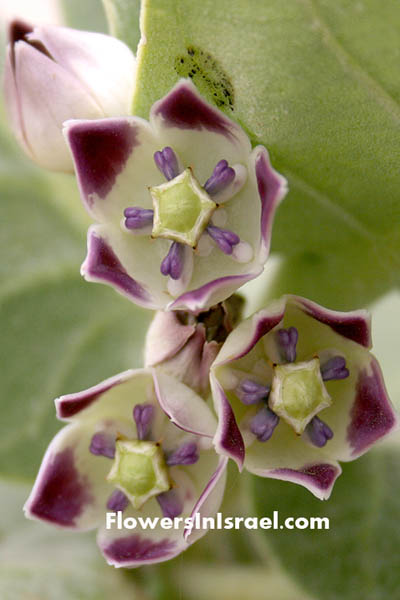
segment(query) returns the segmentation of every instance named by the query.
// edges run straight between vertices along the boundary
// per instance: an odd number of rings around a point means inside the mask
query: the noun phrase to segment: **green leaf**
[[[140,0],[102,0],[108,21],[111,34],[125,42],[136,55],[136,53],[140,37],[139,21],[140,5]]]
[[[400,492],[400,467],[397,453],[381,448],[353,463],[345,464],[343,473],[336,482],[331,498],[326,502],[319,501],[306,490],[297,485],[268,479],[254,478],[253,487],[256,512],[259,516],[272,516],[274,510],[279,510],[279,521],[282,525],[286,517],[328,517],[330,521],[330,530],[304,529],[264,530],[264,538],[276,552],[288,573],[296,577],[306,590],[325,600],[386,600],[397,595],[400,583],[398,563],[400,505],[398,500]]]
[[[303,294],[325,304],[344,309],[368,303],[399,283],[400,209],[398,189],[400,182],[400,80],[398,76],[400,5],[396,0],[354,2],[350,0],[292,0],[286,3],[279,0],[230,0],[191,2],[184,0],[147,0],[143,5],[142,24],[145,41],[138,54],[138,79],[133,112],[146,118],[152,103],[166,93],[180,77],[190,75],[201,92],[246,128],[254,144],[263,143],[270,151],[274,166],[288,178],[291,191],[279,209],[273,234],[273,250],[283,256],[283,264],[267,293],[269,297],[288,292]]]
[[[44,451],[60,424],[56,420],[53,399],[59,395],[81,390],[125,369],[142,365],[142,344],[151,313],[138,308],[106,286],[86,283],[78,272],[86,252],[86,225],[88,220],[79,200],[74,177],[47,176],[17,156],[7,160],[13,151],[9,149],[4,163],[0,163],[0,220],[3,225],[0,240],[0,327],[2,334],[0,353],[1,408],[2,416],[0,427],[0,475],[31,480],[35,477]]]
[[[0,492],[2,500],[2,510],[0,516],[0,597],[4,600],[55,600],[107,600],[114,597],[120,600],[134,600],[142,597],[137,593],[136,586],[125,579],[123,573],[107,566],[99,555],[93,534],[71,534],[24,519],[22,511],[22,507],[30,491],[28,486],[0,482]]]

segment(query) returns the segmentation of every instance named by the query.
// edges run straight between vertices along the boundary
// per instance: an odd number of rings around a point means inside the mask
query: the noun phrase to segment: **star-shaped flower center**
[[[168,475],[168,470],[162,450],[158,444],[154,442],[141,440],[117,440],[116,445],[115,460],[107,479],[124,492],[131,502],[134,508],[138,509],[150,498],[170,489],[171,485]]]
[[[313,417],[323,409],[329,407],[332,402],[323,382],[320,370],[320,363],[318,357],[305,362],[276,365],[274,369],[274,376],[269,401],[269,407],[275,414],[283,418],[295,430],[297,434],[301,434]]]
[[[208,194],[197,181],[190,168],[186,168],[180,175],[165,183],[149,189],[153,200],[154,216],[152,234],[154,238],[160,237],[169,239],[195,247],[208,224],[213,213],[217,207]]]

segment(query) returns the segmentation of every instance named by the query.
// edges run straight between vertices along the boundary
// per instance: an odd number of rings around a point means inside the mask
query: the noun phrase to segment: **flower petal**
[[[130,113],[135,76],[135,59],[129,47],[114,37],[98,33],[81,31],[69,28],[50,26],[39,26],[28,36],[30,41],[40,41],[54,60],[79,80],[81,84],[99,105],[105,116],[118,116]]]
[[[292,429],[281,419],[270,439],[264,443],[256,440],[246,448],[246,456],[244,467],[253,474],[264,477],[270,477],[294,482],[304,486],[320,499],[327,499],[331,492],[334,482],[341,472],[340,467],[330,452],[329,448],[330,440],[324,448],[318,448],[308,443],[296,435]]]
[[[221,277],[203,285],[196,289],[184,293],[168,305],[168,310],[186,309],[194,313],[198,313],[228,297],[248,281],[258,276],[262,270],[262,266],[254,272],[250,273]]]
[[[371,326],[371,320],[369,312],[365,310],[359,310],[346,312],[334,311],[323,307],[307,299],[295,296],[287,296],[289,302],[298,305],[301,310],[318,321],[327,325],[334,331],[340,335],[349,339],[363,346],[368,349],[372,347],[370,330]]]
[[[216,428],[216,420],[210,409],[203,399],[192,391],[190,388],[161,370],[160,368],[153,369],[156,394],[162,408],[168,416],[171,421],[181,429],[194,434],[211,438],[214,436]]]
[[[56,525],[73,529],[84,530],[91,529],[99,525],[104,513],[107,500],[113,488],[104,481],[110,468],[110,459],[100,456],[95,456],[89,452],[90,441],[93,431],[90,427],[84,428],[80,425],[72,424],[61,430],[53,440],[46,453],[32,491],[24,507],[25,515],[29,518],[43,520]]]
[[[19,41],[14,46],[15,59],[15,81],[20,104],[21,118],[23,122],[25,138],[34,155],[34,159],[42,166],[46,168],[68,172],[72,170],[70,153],[62,135],[62,124],[66,119],[80,117],[91,119],[99,117],[99,107],[87,94],[75,77],[45,55],[23,41]]]
[[[112,236],[113,230],[104,226],[93,226],[89,229],[88,236],[88,254],[81,268],[81,272],[87,281],[91,281],[105,283],[115,288],[121,293],[141,306],[148,308],[157,308],[157,301],[145,288],[142,284],[132,278],[122,264],[114,251],[116,244],[109,241]],[[131,243],[136,240],[139,238],[132,238]]]
[[[262,146],[258,146],[252,151],[251,160],[254,161],[258,190],[261,201],[261,221],[262,251],[260,260],[266,260],[269,253],[273,220],[276,208],[287,192],[287,180],[283,177],[272,168],[267,150]]]
[[[358,375],[356,387],[356,396],[353,404],[351,408],[350,418],[350,422],[347,429],[347,438],[352,449],[351,456],[351,460],[366,452],[374,443],[398,426],[398,420],[387,394],[381,371],[377,361],[372,357],[369,368],[361,371]]]
[[[86,390],[80,392],[62,396],[55,400],[57,415],[58,418],[62,420],[68,421],[86,409],[99,399],[104,393],[128,379],[134,374],[134,370],[130,370],[110,378]]]
[[[21,112],[21,102],[17,91],[14,73],[12,48],[9,44],[7,48],[4,70],[4,79],[3,86],[4,90],[5,104],[10,121],[10,125],[18,141],[28,155],[32,158],[33,154],[31,149],[26,139],[24,125]]]
[[[233,459],[237,464],[240,471],[242,470],[245,454],[245,448],[243,439],[239,429],[231,406],[222,387],[212,373],[210,378],[215,408],[218,416],[218,426],[213,441],[217,453]]]
[[[199,514],[200,518],[206,518],[210,516],[215,516],[221,504],[225,489],[227,474],[227,467],[228,459],[225,457],[220,457],[217,468],[204,489],[191,514],[191,518],[195,519],[197,514]],[[189,545],[196,541],[206,533],[206,531],[201,529],[195,530],[189,528],[185,530],[184,536]]]
[[[204,100],[190,80],[180,80],[165,97],[154,104],[150,113],[150,121],[165,145],[169,145],[180,155],[184,156],[186,164],[195,166],[195,175],[202,184],[210,177],[216,164],[221,160],[227,160],[230,165],[246,161],[251,149],[250,141],[245,133],[239,126],[210,104]],[[210,147],[213,151],[209,152]]]
[[[124,518],[136,519],[137,528],[131,533],[127,533],[127,529],[118,529],[114,526],[107,530],[104,524],[99,530],[97,542],[108,563],[116,567],[135,567],[169,560],[187,549],[188,545],[183,536],[183,526],[166,530],[161,527],[160,520],[163,516],[159,505],[155,498],[146,503],[145,510],[138,511],[129,506],[123,514]],[[184,501],[182,519],[191,513],[197,492],[196,487],[189,476],[180,468],[175,467],[171,469],[175,485],[174,490]],[[147,528],[142,526],[140,519],[146,520]]]
[[[131,206],[139,206],[143,208],[152,208],[151,197],[147,187],[162,183],[162,176],[154,163],[153,154],[159,147],[147,122],[135,117],[127,117],[85,121],[81,120],[67,121],[64,126],[64,134],[71,150],[82,199],[89,213],[101,222],[111,221],[119,226],[125,209]]]
[[[229,335],[219,353],[214,365],[214,368],[238,359],[248,354],[261,338],[279,324],[283,320],[285,311],[285,299],[283,298],[269,304],[268,308],[262,310],[256,313],[251,317],[240,323]]]
[[[157,311],[151,323],[146,335],[145,350],[145,366],[153,366],[168,359],[173,357],[186,343],[195,332],[196,329],[194,325],[185,325],[180,322],[176,312],[171,312]]]
[[[286,468],[275,469],[264,475],[268,477],[296,483],[305,487],[321,500],[327,500],[332,492],[333,486],[337,478],[342,472],[340,465],[336,462],[327,462],[323,463],[308,464],[296,469]]]

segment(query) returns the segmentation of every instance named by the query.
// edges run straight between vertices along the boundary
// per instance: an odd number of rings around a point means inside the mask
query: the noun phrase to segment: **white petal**
[[[111,36],[98,33],[81,31],[63,27],[43,26],[35,28],[29,39],[39,41],[43,44],[54,60],[76,77],[96,102],[105,116],[121,116],[130,114],[135,74],[135,59],[128,46]],[[75,115],[82,118],[86,115]]]
[[[45,168],[62,171],[73,171],[72,162],[69,150],[62,135],[62,124],[67,119],[76,117],[95,118],[100,116],[98,107],[76,78],[43,54],[24,42],[17,42],[15,46],[15,59],[16,63],[15,74],[16,84],[21,105],[21,115],[24,126],[26,139],[32,151],[35,161]]]

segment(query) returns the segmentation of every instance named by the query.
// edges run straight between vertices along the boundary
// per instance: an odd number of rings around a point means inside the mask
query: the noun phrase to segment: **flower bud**
[[[145,347],[145,366],[158,366],[168,373],[184,383],[199,394],[206,398],[210,390],[209,377],[210,366],[214,361],[225,339],[240,319],[244,302],[241,296],[235,294],[226,300],[197,315],[184,311],[157,311],[147,333]]]
[[[99,33],[85,32],[62,27],[48,26],[33,27],[20,21],[13,21],[9,28],[9,41],[5,66],[4,87],[6,105],[14,132],[20,144],[31,159],[42,167],[56,171],[72,172],[73,168],[69,150],[62,135],[62,122],[72,118],[94,119],[129,114],[133,90],[135,59],[129,48],[117,39]]]

